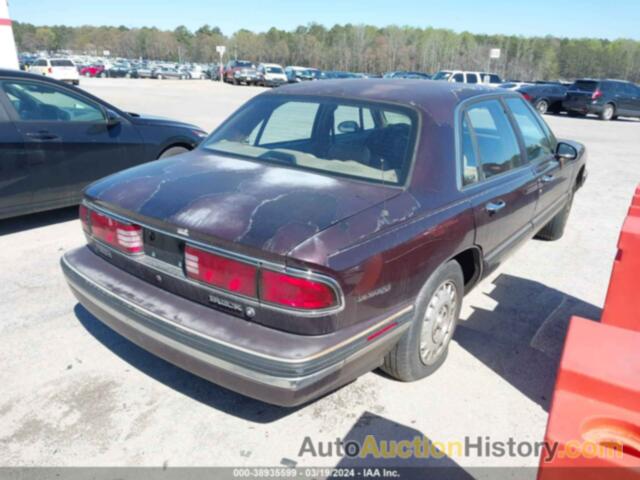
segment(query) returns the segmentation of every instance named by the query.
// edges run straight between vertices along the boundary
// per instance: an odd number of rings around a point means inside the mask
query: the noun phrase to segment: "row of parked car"
[[[204,79],[211,78],[212,70],[217,70],[218,67],[198,64],[186,64],[160,63],[141,61],[136,62],[120,60],[112,63],[104,61],[89,62],[83,63],[77,62],[70,58],[37,58],[28,63],[21,63],[22,70],[51,77],[55,79],[69,82],[78,85],[81,77],[122,78],[187,79]]]
[[[433,75],[414,71],[394,71],[381,75],[336,71],[325,71],[315,68],[299,66],[283,66],[273,63],[261,63],[257,65],[247,60],[231,60],[225,65],[179,64],[121,60],[111,63],[102,61],[96,62],[75,63],[71,58],[36,58],[28,68],[30,72],[69,82],[78,85],[81,77],[110,77],[172,79],[202,79],[223,80],[227,83],[276,87],[284,84],[317,80],[359,78],[380,78],[429,79],[457,83],[475,84],[514,90],[523,95],[541,114],[565,112],[573,116],[596,115],[603,120],[611,120],[621,116],[640,117],[640,87],[630,82],[610,79],[580,79],[573,83],[563,82],[539,82],[503,81],[499,75],[489,72],[454,70],[442,70]]]
[[[589,114],[597,115],[601,119],[607,121],[615,119],[620,116],[631,117],[640,117],[640,86],[626,81],[611,79],[580,79],[571,84],[558,82],[539,82],[534,84],[515,82],[505,83],[500,87],[520,92],[541,114],[550,113],[567,113],[571,116],[585,116]]]

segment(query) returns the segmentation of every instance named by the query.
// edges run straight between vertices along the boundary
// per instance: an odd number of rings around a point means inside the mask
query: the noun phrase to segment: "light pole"
[[[0,0],[0,68],[19,69],[19,65],[12,25],[9,15],[8,6],[8,0]]]

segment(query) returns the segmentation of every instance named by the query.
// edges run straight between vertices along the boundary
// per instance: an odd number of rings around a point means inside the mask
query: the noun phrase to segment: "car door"
[[[462,136],[460,150],[462,154],[462,167],[461,176],[462,188],[467,194],[473,208],[476,224],[476,242],[483,250],[486,269],[492,269],[499,265],[502,259],[519,244],[528,238],[532,232],[532,219],[538,195],[537,182],[533,171],[528,164],[521,145],[503,104],[498,98],[488,100],[476,101],[470,104],[463,113],[460,129]]]
[[[533,221],[534,229],[541,228],[562,208],[566,201],[571,186],[572,170],[571,165],[561,163],[556,157],[557,141],[544,121],[527,103],[518,98],[507,98],[505,102],[509,108],[525,148],[527,160],[533,167],[538,184],[539,195],[535,210]]]
[[[620,102],[623,107],[619,109],[619,113],[634,116],[640,116],[640,88],[630,83],[624,83],[619,86],[621,91]]]
[[[9,99],[12,110],[13,121],[24,142],[25,155],[30,171],[29,179],[35,207],[41,204],[52,207],[73,203],[78,200],[81,189],[90,182],[114,171],[113,166],[121,163],[123,156],[118,130],[108,125],[104,108],[93,100],[65,87],[54,83],[22,79],[7,79],[2,81],[2,89]]]
[[[6,96],[0,92],[0,219],[9,216],[18,211],[28,207],[31,200],[31,191],[29,183],[29,168],[24,152],[22,137],[9,117],[6,102],[8,101]]]

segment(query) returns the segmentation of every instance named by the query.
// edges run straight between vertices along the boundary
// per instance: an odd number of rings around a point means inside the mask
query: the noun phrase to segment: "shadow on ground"
[[[460,321],[454,337],[456,342],[529,398],[548,410],[568,324],[571,316],[576,315],[595,320],[600,320],[601,309],[593,305],[537,282],[501,273],[493,282],[495,287],[488,296],[496,303],[493,310],[474,308],[468,319]]]
[[[98,320],[78,303],[74,309],[75,315],[86,330],[103,345],[133,367],[171,388],[197,401],[231,415],[259,423],[270,423],[295,412],[296,408],[287,408],[270,405],[244,396],[223,388],[188,372],[148,352],[114,331]]]
[[[395,422],[369,412],[365,411],[342,440],[343,445],[354,442],[362,446],[375,444],[378,449],[378,453],[384,453],[383,448],[389,448],[392,443],[401,441],[412,442],[417,438],[427,444],[426,452],[421,445],[416,455],[411,452],[409,459],[376,457],[371,449],[361,451],[360,456],[344,456],[335,467],[339,469],[376,469],[397,470],[401,478],[461,480],[473,479],[473,477],[448,456],[446,451],[440,449],[438,444],[431,444],[424,433],[411,427]],[[372,453],[364,456],[365,451]],[[382,474],[377,478],[385,478]]]
[[[38,213],[0,220],[0,236],[48,226],[73,220],[78,219],[78,206],[73,206],[66,208],[42,212]]]

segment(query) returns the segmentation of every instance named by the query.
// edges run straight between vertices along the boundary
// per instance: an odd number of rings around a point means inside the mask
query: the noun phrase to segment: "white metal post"
[[[8,5],[8,0],[0,0],[0,68],[19,69],[19,65],[14,37],[12,27],[12,23],[9,16]]]

